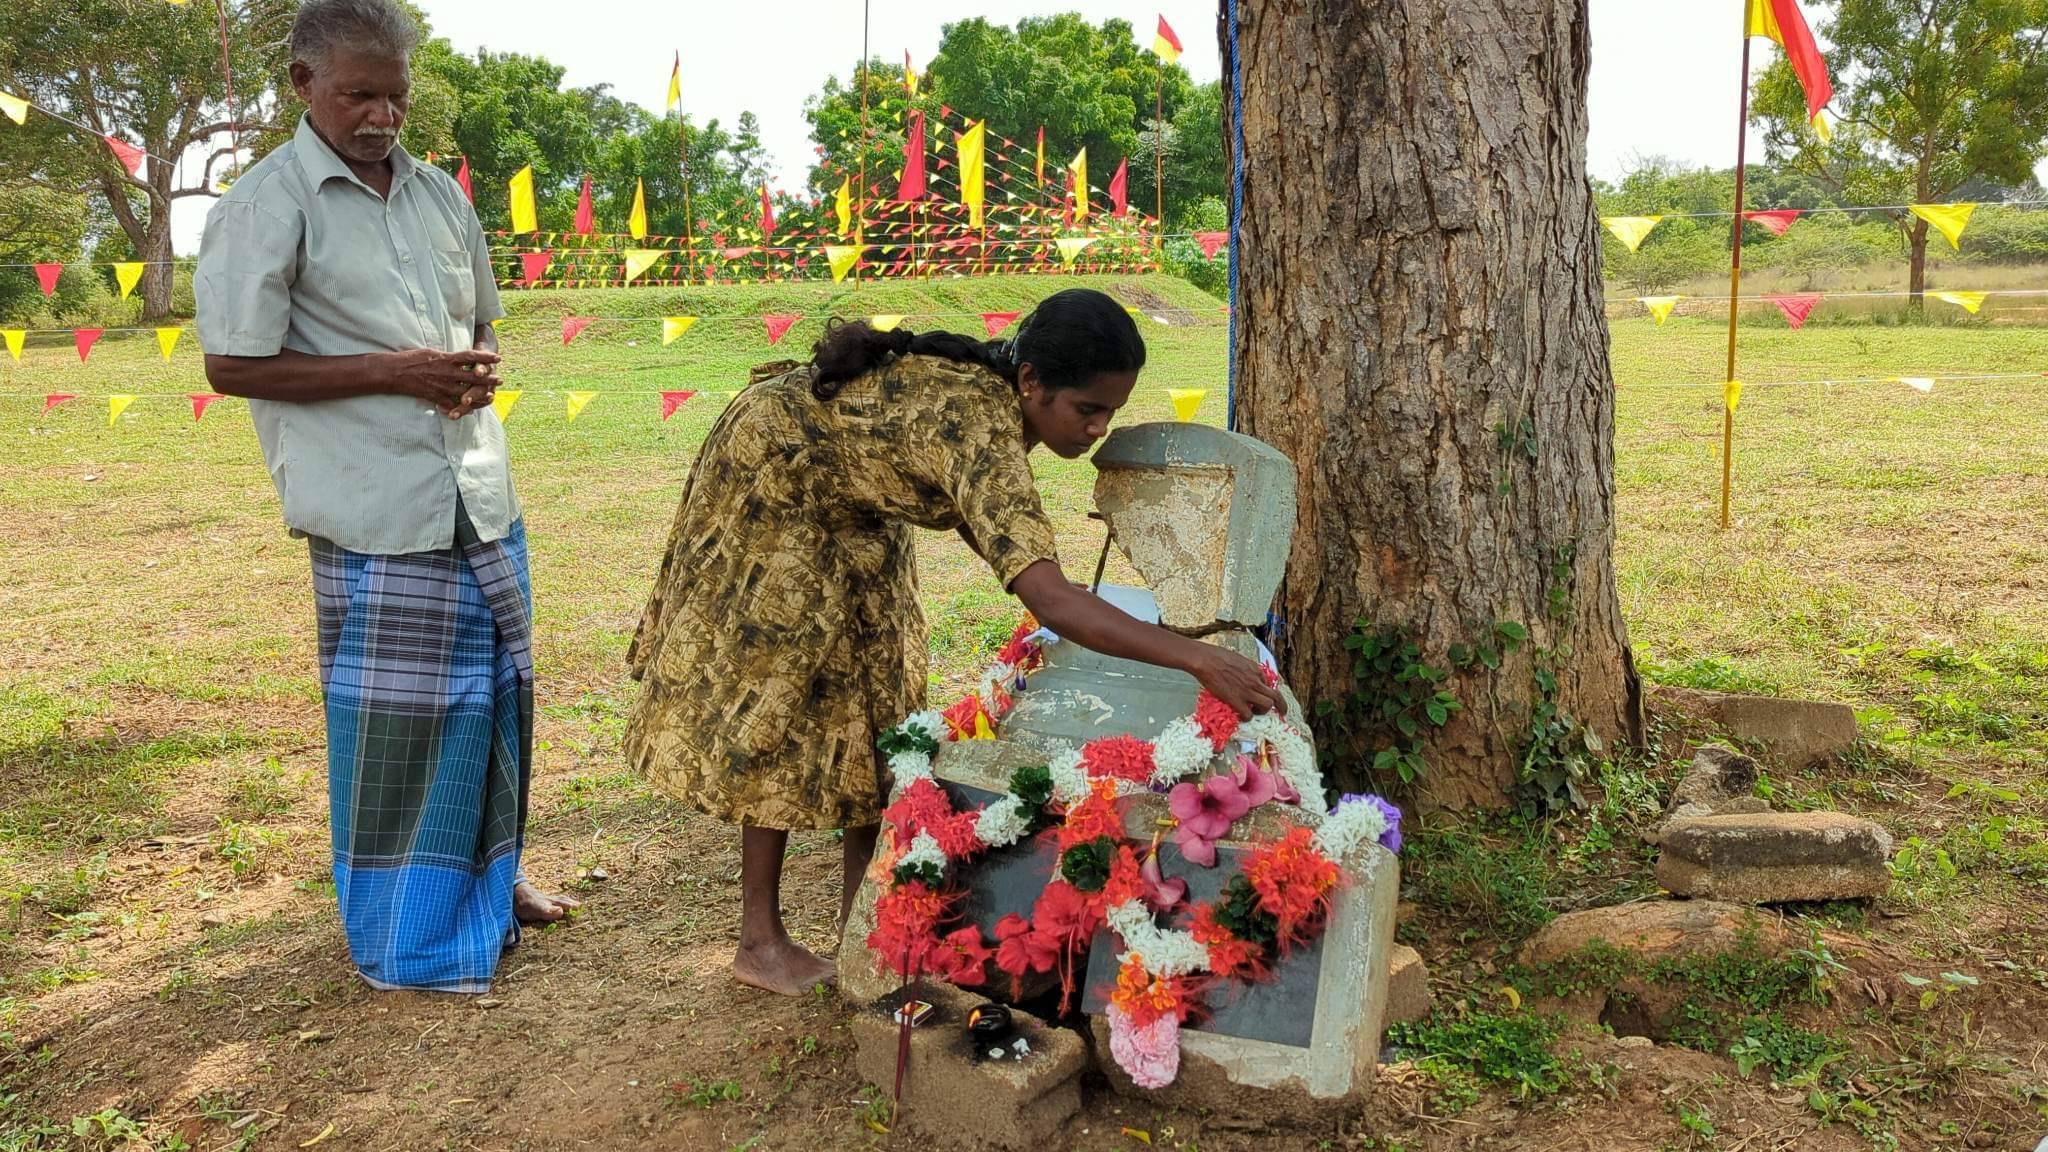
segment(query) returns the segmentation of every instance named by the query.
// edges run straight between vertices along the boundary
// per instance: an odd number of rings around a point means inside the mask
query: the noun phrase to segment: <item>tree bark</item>
[[[1929,223],[1915,216],[1913,226],[1908,229],[1909,253],[1909,309],[1917,314],[1924,310],[1925,268]]]
[[[1281,596],[1279,649],[1288,678],[1304,701],[1340,700],[1354,685],[1344,639],[1356,621],[1413,628],[1431,665],[1446,666],[1452,645],[1484,641],[1499,620],[1524,624],[1531,639],[1494,669],[1474,664],[1446,684],[1464,707],[1428,738],[1417,800],[1427,807],[1495,807],[1506,803],[1528,744],[1539,666],[1555,673],[1554,705],[1606,740],[1641,740],[1641,698],[1615,590],[1613,408],[1595,207],[1586,169],[1588,35],[1584,0],[1239,0],[1245,177],[1236,319],[1236,427],[1287,453],[1299,470],[1297,528]],[[1365,764],[1332,764],[1334,776],[1367,783]]]

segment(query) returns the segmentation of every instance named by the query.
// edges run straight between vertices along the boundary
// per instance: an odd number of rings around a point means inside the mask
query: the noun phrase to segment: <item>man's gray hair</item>
[[[290,40],[291,56],[317,69],[324,67],[335,47],[343,47],[375,56],[407,56],[417,45],[422,35],[417,21],[394,0],[305,0],[295,17]]]

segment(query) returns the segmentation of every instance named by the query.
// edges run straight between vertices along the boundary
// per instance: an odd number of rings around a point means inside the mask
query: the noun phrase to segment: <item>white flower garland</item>
[[[942,713],[938,710],[925,710],[914,713],[907,717],[901,726],[910,729],[927,737],[935,743],[943,743],[947,734],[947,728]]]
[[[1140,900],[1129,900],[1108,909],[1105,915],[1106,922],[1121,938],[1127,949],[1119,958],[1120,962],[1128,963],[1133,953],[1140,958],[1143,968],[1157,979],[1210,970],[1207,946],[1196,940],[1189,931],[1162,929],[1156,922],[1150,909]]]
[[[1362,843],[1377,841],[1390,830],[1385,814],[1375,803],[1363,796],[1353,796],[1345,799],[1323,818],[1314,835],[1315,848],[1331,861],[1341,861]]]
[[[1053,799],[1070,805],[1087,797],[1090,791],[1090,784],[1081,752],[1071,748],[1062,750],[1051,757],[1048,763]]]
[[[946,870],[948,860],[944,851],[929,831],[920,831],[912,841],[911,846],[896,862],[895,867],[899,870],[907,868],[917,870],[928,864],[936,868],[942,876]]]
[[[887,762],[897,789],[902,790],[918,779],[932,777],[932,757],[918,750],[904,750],[891,755]]]
[[[1171,721],[1153,741],[1154,771],[1150,780],[1156,785],[1169,785],[1208,766],[1217,754],[1215,748],[1201,730],[1199,723],[1190,715]]]
[[[1004,847],[1021,839],[1030,828],[1031,817],[1022,800],[1014,794],[1006,794],[982,810],[975,823],[975,836],[984,844],[992,848]]]

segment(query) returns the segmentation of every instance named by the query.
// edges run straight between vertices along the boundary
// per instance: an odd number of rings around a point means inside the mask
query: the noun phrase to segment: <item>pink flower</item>
[[[1166,1013],[1144,1028],[1135,1027],[1127,1013],[1112,1003],[1106,1010],[1111,1030],[1110,1050],[1118,1064],[1138,1086],[1150,1089],[1160,1088],[1172,1083],[1177,1074],[1179,1059],[1178,1039],[1179,1021],[1174,1013]]]
[[[1287,803],[1299,803],[1299,796],[1295,789],[1276,771],[1262,767],[1256,757],[1241,753],[1237,758],[1237,766],[1232,778],[1246,794],[1253,807],[1274,799]]]
[[[1163,878],[1157,852],[1149,853],[1139,873],[1145,883],[1145,900],[1155,911],[1163,913],[1169,910],[1185,897],[1187,886],[1185,880],[1177,878],[1170,880]]]
[[[1213,867],[1216,862],[1215,841],[1227,835],[1233,822],[1247,813],[1253,804],[1231,776],[1212,776],[1200,784],[1180,783],[1169,792],[1169,808],[1179,823],[1173,838],[1185,858],[1201,867]]]

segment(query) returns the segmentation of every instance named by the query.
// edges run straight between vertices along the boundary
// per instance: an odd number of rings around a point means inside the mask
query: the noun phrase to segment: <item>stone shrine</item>
[[[1372,1078],[1387,993],[1399,864],[1386,848],[1367,842],[1349,853],[1322,937],[1278,960],[1267,983],[1217,985],[1205,1002],[1206,1014],[1180,1032],[1181,1076],[1162,1090],[1134,1086],[1108,1057],[1106,1026],[1097,1015],[1095,1056],[1117,1090],[1166,1103],[1185,1103],[1280,1121],[1356,1111]],[[1120,428],[1096,452],[1095,501],[1113,541],[1147,585],[1142,590],[1104,586],[1101,593],[1128,613],[1272,664],[1250,627],[1265,622],[1287,562],[1295,513],[1293,464],[1253,438],[1193,423],[1155,423]],[[1195,709],[1201,686],[1186,673],[1110,657],[1055,638],[993,738],[945,742],[932,761],[932,774],[958,806],[979,806],[1005,794],[1013,772],[1105,737],[1128,735],[1149,741]],[[988,852],[960,870],[967,889],[962,915],[986,934],[1008,913],[1028,914],[1058,861],[1050,844],[1029,840]],[[1163,873],[1189,882],[1189,899],[1213,898],[1243,853],[1297,825],[1317,822],[1324,798],[1312,797],[1304,810],[1272,802],[1250,810],[1218,843],[1218,868],[1194,867],[1168,843],[1158,851]],[[901,983],[866,945],[882,877],[870,874],[858,895],[839,955],[842,994],[864,1005],[887,997]],[[1091,945],[1087,980],[1079,989],[1083,1012],[1097,1013],[1116,972],[1115,937],[1105,927]],[[1125,833],[1133,843],[1151,843],[1172,822],[1163,796],[1140,796],[1125,804]],[[1283,682],[1288,723],[1307,735],[1307,716]],[[993,980],[972,992],[1008,1000],[1009,978],[990,969]],[[1209,771],[1227,771],[1236,748],[1210,762]]]

